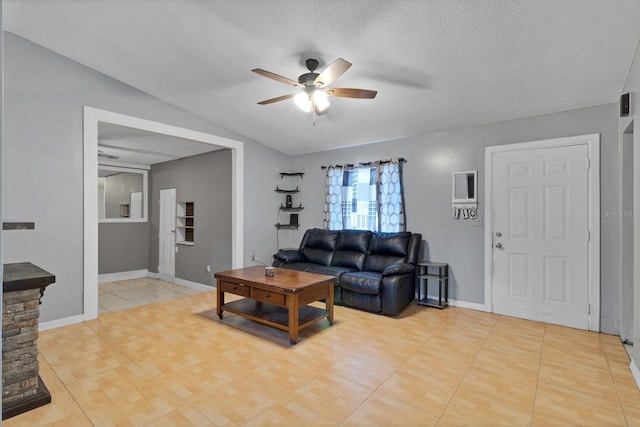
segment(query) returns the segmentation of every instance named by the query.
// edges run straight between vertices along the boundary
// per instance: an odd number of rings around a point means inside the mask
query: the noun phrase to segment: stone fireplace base
[[[39,375],[38,349],[37,345],[38,331],[39,307],[45,288],[55,281],[55,276],[30,263],[4,264],[3,284],[2,319],[2,420],[6,419],[51,402],[51,396]]]
[[[38,374],[37,381],[37,386],[35,389],[35,393],[23,399],[8,404],[2,403],[2,420],[4,420],[34,409],[52,402],[51,401],[51,394]]]

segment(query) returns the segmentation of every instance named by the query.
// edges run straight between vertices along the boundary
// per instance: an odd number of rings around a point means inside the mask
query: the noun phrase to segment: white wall
[[[633,294],[633,341],[634,345],[632,355],[633,362],[636,368],[634,374],[637,382],[640,387],[640,351],[640,213],[640,150],[639,146],[640,142],[640,45],[636,51],[635,57],[622,93],[630,93],[630,113],[628,117],[619,119],[619,138],[620,144],[624,143],[623,133],[633,122],[633,153],[634,157],[633,168],[634,180],[633,185],[634,219],[634,254],[633,289],[626,292]]]
[[[262,254],[271,254],[275,249],[272,220],[264,214],[264,206],[274,206],[270,199],[279,176],[273,171],[289,165],[289,158],[117,81],[10,33],[5,33],[5,114],[2,201],[5,207],[3,219],[35,221],[35,230],[4,234],[4,263],[30,261],[55,275],[57,283],[48,287],[41,308],[41,321],[57,320],[80,315],[83,311],[83,187],[82,183],[83,161],[83,143],[82,122],[84,105],[196,130],[246,142],[245,147],[245,209],[245,260],[252,248],[259,248]]]
[[[478,170],[480,211],[484,213],[484,150],[486,146],[514,143],[593,133],[601,133],[601,210],[616,210],[618,205],[617,105],[608,105],[485,126],[389,141],[358,147],[297,156],[293,160],[292,167],[306,173],[301,198],[306,207],[304,211],[308,226],[321,227],[324,195],[324,171],[320,170],[320,165],[351,163],[398,157],[408,158],[404,171],[407,210],[407,230],[421,233],[426,243],[423,258],[450,263],[450,298],[479,305],[484,303],[483,227],[473,227],[470,221],[452,220],[451,215],[451,180],[453,171]],[[620,234],[616,221],[601,219],[602,248],[601,281],[601,330],[608,333],[619,334],[619,302],[620,291],[618,266]]]

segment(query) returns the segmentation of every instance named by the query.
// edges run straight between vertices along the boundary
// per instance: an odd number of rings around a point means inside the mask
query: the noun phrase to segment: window
[[[377,211],[375,177],[375,167],[360,167],[343,171],[342,204],[342,215],[344,222],[343,228],[367,230],[375,230],[377,227]]]
[[[377,231],[403,231],[405,227],[404,201],[402,185],[402,160],[397,161],[387,161],[357,166],[349,165],[327,167],[327,172],[325,208],[325,229],[359,229]]]

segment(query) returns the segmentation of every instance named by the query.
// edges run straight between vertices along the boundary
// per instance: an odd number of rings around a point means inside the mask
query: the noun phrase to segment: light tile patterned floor
[[[159,280],[150,278],[140,278],[99,284],[99,315],[107,313],[154,303],[183,296],[199,293],[200,291]]]
[[[288,334],[229,314],[221,321],[215,315],[215,292],[206,292],[102,315],[99,319],[43,332],[40,337],[41,375],[52,394],[53,403],[5,421],[4,426],[190,426],[442,426],[459,425],[482,426],[640,426],[640,393],[629,371],[629,359],[618,337],[577,330],[452,307],[441,311],[413,304],[396,319],[337,306],[335,326],[329,327],[326,320],[302,331],[299,345],[288,346]]]

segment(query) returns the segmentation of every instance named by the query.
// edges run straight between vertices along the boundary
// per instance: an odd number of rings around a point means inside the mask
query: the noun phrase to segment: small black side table
[[[419,268],[418,275],[418,304],[442,309],[448,305],[448,264],[444,263],[427,261],[418,263]],[[438,280],[438,298],[429,298],[428,285],[429,280],[433,281]],[[424,283],[424,298],[422,295],[423,281]]]

